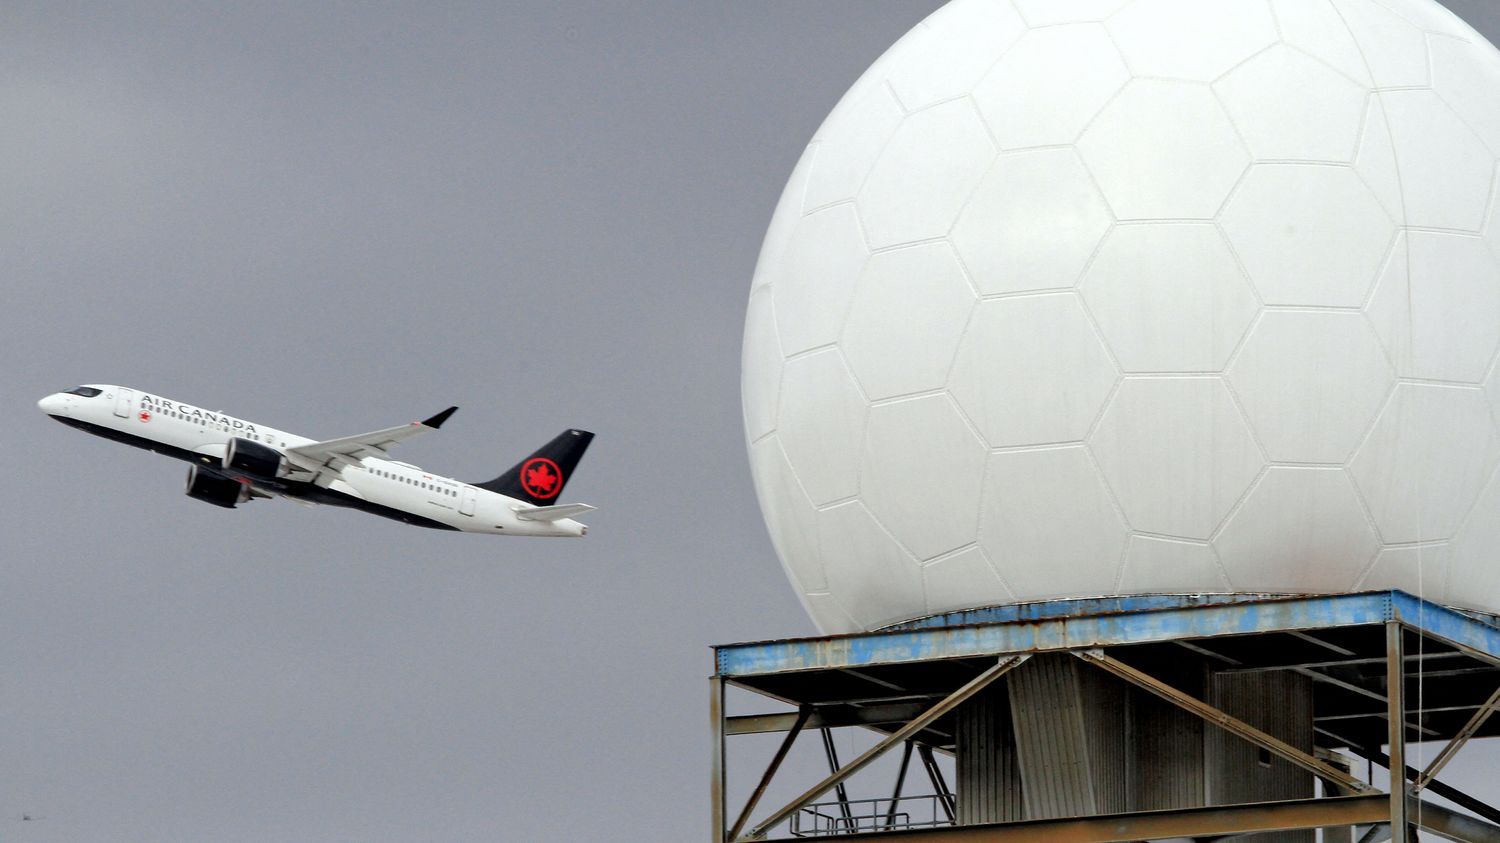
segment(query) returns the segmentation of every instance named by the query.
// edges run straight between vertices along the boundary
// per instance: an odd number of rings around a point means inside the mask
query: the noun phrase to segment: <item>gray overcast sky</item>
[[[0,8],[0,269],[7,300],[0,319],[7,405],[0,514],[0,840],[703,840],[706,830],[708,644],[813,633],[767,542],[749,481],[738,406],[739,343],[749,279],[770,212],[801,149],[841,93],[876,56],[937,3],[822,0],[816,3],[252,4],[248,5],[9,3]],[[567,425],[600,434],[567,496],[601,506],[584,541],[503,540],[416,530],[351,512],[260,502],[230,513],[181,496],[184,465],[69,431],[36,412],[37,397],[85,381],[125,383],[319,438],[351,434],[463,406],[442,433],[405,446],[400,458],[467,479],[486,479]],[[1500,33],[1500,10],[1486,0],[1450,4],[1494,40]]]

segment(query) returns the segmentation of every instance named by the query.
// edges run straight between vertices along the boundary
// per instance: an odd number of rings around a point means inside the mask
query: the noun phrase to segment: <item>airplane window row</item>
[[[201,419],[197,419],[170,409],[162,409],[155,412],[175,419],[194,422],[209,428],[216,428],[224,432],[229,432],[232,428],[226,424],[210,424]],[[275,439],[271,435],[246,432],[241,434],[241,438],[245,438],[252,441],[276,444]],[[285,446],[286,442],[280,442],[281,446]]]
[[[380,470],[373,470],[372,473],[378,476],[404,483],[417,486],[424,489],[441,493],[447,496],[458,496],[456,491],[433,484],[417,481],[407,477],[395,474],[391,472]]]

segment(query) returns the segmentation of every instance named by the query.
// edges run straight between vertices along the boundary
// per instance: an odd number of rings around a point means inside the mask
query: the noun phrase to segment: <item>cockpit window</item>
[[[97,388],[85,386],[79,386],[66,391],[66,394],[73,394],[90,398],[100,395],[102,390]]]

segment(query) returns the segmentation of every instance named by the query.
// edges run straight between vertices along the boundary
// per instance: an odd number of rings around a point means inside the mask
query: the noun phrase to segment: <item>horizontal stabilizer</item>
[[[539,507],[520,507],[516,509],[517,517],[522,520],[551,522],[579,515],[594,510],[594,506],[579,503]]]

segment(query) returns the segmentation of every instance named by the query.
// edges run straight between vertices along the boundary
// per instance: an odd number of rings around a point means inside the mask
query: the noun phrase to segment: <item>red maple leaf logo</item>
[[[141,410],[138,415],[140,421],[144,422],[148,422],[151,418],[151,413],[145,410]]]
[[[550,491],[555,484],[556,477],[546,465],[542,464],[527,471],[527,485],[534,487],[542,491]]]
[[[534,497],[545,499],[555,496],[560,489],[561,475],[556,464],[552,460],[544,458],[534,458],[524,465],[522,471],[522,485],[525,491]]]

